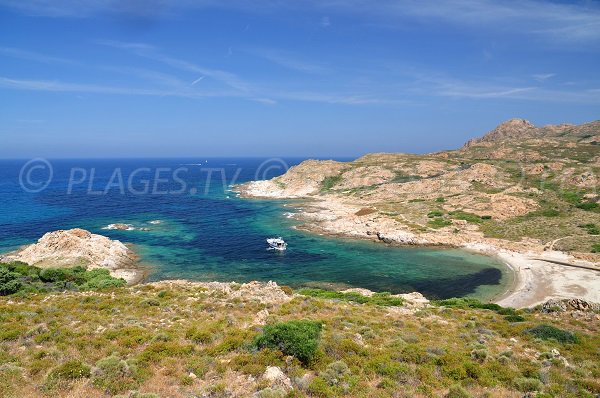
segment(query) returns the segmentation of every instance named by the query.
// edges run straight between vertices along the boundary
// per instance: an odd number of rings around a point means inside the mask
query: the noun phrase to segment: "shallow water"
[[[272,177],[283,172],[282,162],[275,160],[263,165],[264,159],[138,159],[134,160],[71,160],[52,161],[53,177],[48,187],[38,193],[23,192],[18,176],[25,161],[0,161],[0,250],[5,251],[33,241],[47,231],[79,227],[133,244],[145,264],[151,267],[150,280],[177,278],[230,281],[271,280],[292,286],[363,287],[377,291],[404,292],[419,291],[430,297],[446,297],[470,295],[486,299],[502,293],[510,281],[509,271],[496,259],[459,250],[419,248],[401,248],[365,241],[325,237],[295,229],[297,222],[285,216],[286,212],[294,212],[293,202],[239,199],[228,188],[229,183]],[[265,239],[272,236],[282,236],[289,244],[286,252],[267,250]],[[113,223],[130,223],[136,230],[126,231],[102,229]],[[36,170],[29,176],[43,180],[43,170]],[[302,159],[285,159],[289,166],[297,163]],[[148,185],[149,193],[139,193]]]

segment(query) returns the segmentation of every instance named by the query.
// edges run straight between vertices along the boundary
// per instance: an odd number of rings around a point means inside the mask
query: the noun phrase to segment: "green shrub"
[[[471,357],[476,360],[480,361],[484,361],[488,356],[488,351],[485,349],[475,349],[471,351]]]
[[[403,302],[402,298],[390,296],[392,295],[387,292],[375,293],[371,296],[366,296],[359,293],[353,292],[346,293],[334,291],[312,288],[299,289],[298,293],[305,296],[320,298],[355,302],[361,304],[370,304],[382,306],[401,306]]]
[[[527,392],[538,391],[542,389],[542,384],[540,380],[535,378],[522,377],[514,379],[514,384],[517,389],[522,392]]]
[[[91,368],[87,365],[77,360],[71,360],[60,365],[49,373],[46,379],[45,388],[51,390],[65,385],[74,380],[85,378],[89,378],[91,375]]]
[[[330,190],[341,181],[342,177],[341,175],[337,175],[335,176],[331,176],[325,177],[321,184],[321,189],[322,191],[326,191]]]
[[[134,388],[139,384],[135,377],[138,373],[138,369],[134,362],[123,360],[116,355],[112,355],[101,359],[96,362],[92,381],[94,385],[107,391],[112,394]]]
[[[66,280],[66,276],[67,276],[66,272],[62,269],[56,268],[46,268],[48,269],[43,269],[41,270],[39,275],[40,279],[44,282],[55,282],[62,281]]]
[[[581,193],[572,191],[563,191],[561,194],[562,198],[566,201],[572,204],[577,204],[582,200],[583,196]]]
[[[558,210],[554,209],[544,209],[539,211],[539,215],[546,217],[557,217],[561,214],[560,213]]]
[[[91,373],[91,368],[87,365],[78,360],[72,360],[66,362],[59,366],[54,370],[50,373],[49,377],[58,378],[68,380],[73,380],[82,378],[86,378],[90,377]]]
[[[594,202],[583,202],[576,205],[577,208],[588,211],[596,209],[599,207],[598,203]]]
[[[13,294],[20,290],[22,286],[22,284],[18,279],[21,275],[15,272],[11,272],[7,267],[0,267],[0,296],[8,295]]]
[[[427,224],[431,227],[434,228],[443,228],[443,227],[451,225],[452,223],[451,221],[445,220],[442,218],[434,218],[433,220],[429,220]]]
[[[427,215],[427,217],[432,218],[436,217],[440,217],[444,215],[444,212],[439,210],[432,210],[434,211],[430,211]]]
[[[473,223],[481,223],[483,218],[475,214],[462,211],[454,211],[449,213],[449,214],[452,219],[463,220]]]
[[[145,307],[161,306],[160,305],[160,301],[151,298],[149,299],[142,300],[140,304]]]
[[[445,398],[471,398],[471,394],[464,388],[460,385],[454,385],[452,386],[451,386],[448,392],[445,396]]]
[[[122,287],[126,285],[125,279],[111,277],[108,269],[95,269],[87,272],[84,267],[78,266],[70,268],[48,268],[42,269],[20,262],[11,262],[13,263],[0,264],[0,295],[4,295],[13,294],[19,292],[41,292],[63,290],[92,290]]]
[[[326,398],[332,396],[330,387],[325,380],[321,377],[317,377],[313,378],[310,383],[308,387],[308,392],[313,396],[320,397],[324,397]]]
[[[501,315],[515,315],[516,311],[512,308],[508,307],[503,307],[497,304],[493,303],[484,303],[476,299],[472,298],[449,298],[451,299],[439,300],[433,302],[434,305],[449,307],[460,308],[467,309],[465,308],[485,309],[494,311]]]
[[[305,365],[310,364],[317,354],[319,341],[322,328],[322,322],[306,320],[293,320],[265,326],[263,333],[255,338],[254,344],[258,349],[268,348],[280,351],[286,355],[290,355],[295,357]]]
[[[445,198],[443,197],[437,197],[435,200],[435,202],[442,203],[446,202],[445,201]]]
[[[592,253],[600,253],[600,244],[593,244],[591,250]]]
[[[586,230],[588,234],[595,235],[600,235],[600,229],[597,225],[592,223],[587,223],[589,224],[579,225],[579,227],[584,229]]]
[[[337,385],[345,381],[351,373],[347,365],[344,361],[337,361],[328,365],[325,371],[319,375],[330,385]]]
[[[542,324],[530,329],[526,330],[526,333],[530,334],[537,338],[544,340],[548,340],[553,339],[561,343],[578,343],[579,341],[578,337],[572,333],[568,331],[562,330],[550,325]]]
[[[506,320],[512,323],[521,322],[525,321],[525,318],[519,315],[508,315],[503,318]]]

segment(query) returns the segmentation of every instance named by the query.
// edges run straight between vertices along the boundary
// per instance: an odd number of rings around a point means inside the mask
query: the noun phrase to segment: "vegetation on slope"
[[[40,268],[16,261],[9,263],[0,263],[0,295],[8,295],[18,293],[46,292],[70,290],[77,290],[82,291],[126,286],[126,281],[120,278],[113,278],[107,269],[95,269],[88,271],[83,267],[77,266],[70,268]]]
[[[546,313],[516,311],[467,299],[444,300],[431,307],[419,310],[394,306],[361,304],[343,297],[323,298],[324,294],[295,295],[288,303],[266,304],[241,298],[230,299],[222,290],[211,290],[193,285],[149,285],[98,291],[20,294],[0,298],[0,397],[42,396],[101,397],[112,395],[144,397],[285,397],[512,397],[521,397],[528,391],[538,391],[538,397],[593,397],[600,392],[600,362],[597,348],[600,344],[600,321],[597,314],[591,313],[575,316],[558,312]],[[288,383],[263,378],[266,368],[280,367]],[[266,309],[268,313],[264,327],[255,318]],[[506,316],[520,316],[522,322],[511,322]]]

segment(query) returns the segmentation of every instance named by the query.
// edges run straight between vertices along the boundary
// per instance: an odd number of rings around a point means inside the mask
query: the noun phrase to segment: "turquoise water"
[[[206,281],[211,280],[229,281],[270,280],[295,287],[314,286],[331,288],[362,287],[377,291],[404,292],[419,291],[430,297],[447,297],[471,295],[486,299],[502,293],[510,281],[509,271],[495,259],[458,250],[415,248],[400,248],[374,242],[325,237],[295,229],[298,222],[285,216],[289,212],[294,212],[294,202],[240,199],[227,189],[229,184],[254,179],[263,159],[209,159],[207,163],[193,159],[147,159],[135,160],[52,161],[53,177],[49,187],[38,193],[26,193],[20,188],[18,176],[24,161],[3,161],[0,177],[0,250],[7,250],[31,242],[49,230],[80,227],[132,244],[150,270],[149,280],[181,278]],[[179,175],[185,182],[185,190],[174,178],[156,179],[153,173],[157,169],[175,170],[182,167],[188,170]],[[288,250],[284,252],[267,250],[265,238],[280,235],[288,242]],[[122,190],[112,177],[118,168],[125,182],[142,167],[141,178]],[[159,180],[156,192],[138,193],[146,180]],[[136,229],[129,231],[102,229],[113,223],[129,223]],[[273,168],[257,177],[270,177],[284,170]],[[75,181],[84,180],[77,184],[69,179],[75,166],[80,170]],[[301,159],[285,159],[290,166]],[[81,170],[86,170],[87,179],[83,179]]]

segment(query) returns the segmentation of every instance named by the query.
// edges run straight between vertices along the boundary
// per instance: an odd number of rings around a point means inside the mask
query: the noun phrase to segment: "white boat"
[[[266,239],[266,240],[269,245],[271,249],[282,250],[286,250],[287,246],[287,243],[280,237],[276,238],[272,238]]]

